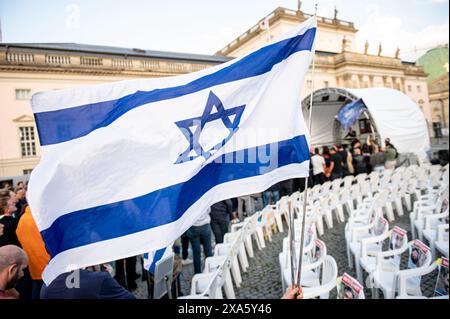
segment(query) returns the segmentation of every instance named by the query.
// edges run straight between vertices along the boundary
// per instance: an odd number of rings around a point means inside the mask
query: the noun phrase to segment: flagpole
[[[297,275],[296,286],[300,287],[301,276],[302,264],[303,260],[304,242],[304,237],[306,218],[307,199],[308,185],[308,178],[309,177],[305,178],[305,183],[303,205],[303,211],[301,227],[300,251],[297,271]],[[315,51],[312,58],[312,60],[311,91],[310,96],[309,121],[308,125],[310,136],[312,131],[311,127],[312,125],[312,111],[313,101],[314,85],[315,63]],[[317,20],[317,8],[318,6],[316,2],[315,7],[315,11],[314,16]]]
[[[292,205],[291,199],[289,199],[288,203],[289,223],[289,232],[290,242],[289,240],[290,248],[290,253],[291,273],[291,282],[294,283],[295,281],[295,266],[296,268],[295,262],[296,258],[295,253],[295,236],[294,223],[294,219]]]

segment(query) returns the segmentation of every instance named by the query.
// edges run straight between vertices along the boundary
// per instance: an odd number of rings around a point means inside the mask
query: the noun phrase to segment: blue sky
[[[0,0],[0,16],[2,28],[3,42],[72,42],[171,51],[213,54],[256,23],[260,19],[279,6],[295,9],[297,5],[297,0],[167,0],[163,1],[149,0],[12,0]],[[338,17],[344,20],[353,21],[359,30],[357,40],[359,50],[363,50],[364,43],[367,38],[371,45],[369,51],[376,52],[379,41],[383,44],[383,54],[393,55],[398,45],[401,49],[403,59],[411,60],[433,46],[440,43],[448,43],[448,0],[311,0],[305,0],[302,6],[303,11],[313,13],[314,3],[318,3],[318,15],[332,17],[335,5],[339,11]]]

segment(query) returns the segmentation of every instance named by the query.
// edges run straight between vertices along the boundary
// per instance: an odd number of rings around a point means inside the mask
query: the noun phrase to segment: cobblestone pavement
[[[247,271],[242,273],[242,283],[240,288],[235,287],[236,297],[242,299],[276,299],[281,297],[283,293],[281,283],[281,277],[278,256],[282,248],[282,240],[287,234],[286,229],[284,233],[274,233],[272,242],[266,241],[266,249],[259,251],[254,243],[255,258],[249,259],[249,267]],[[348,267],[344,231],[345,223],[338,223],[334,219],[334,227],[330,229],[325,228],[324,234],[320,239],[324,241],[327,246],[327,253],[335,258],[338,268],[338,275],[340,276],[345,272],[356,278],[356,274],[355,270]],[[183,270],[180,279],[180,287],[182,294],[190,294],[190,284],[193,273],[193,264],[183,266]],[[422,290],[425,296],[431,296],[434,288],[437,272],[434,272],[422,278]],[[389,224],[391,229],[395,225],[403,228],[408,231],[408,237],[411,241],[411,235],[408,214],[401,217],[396,216],[396,220]],[[147,298],[147,287],[145,282],[137,279],[138,289],[133,293],[139,298]],[[402,269],[406,268],[408,252],[402,255]],[[371,289],[365,288],[364,291],[367,298],[371,298]],[[330,298],[336,298],[336,288],[330,294]],[[141,268],[137,271],[141,274]],[[137,267],[140,268],[139,262]],[[382,294],[380,290],[380,298]],[[364,277],[366,280],[366,273]]]

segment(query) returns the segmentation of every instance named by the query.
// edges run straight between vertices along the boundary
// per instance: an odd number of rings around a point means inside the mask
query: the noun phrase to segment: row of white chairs
[[[388,221],[384,218],[380,209],[385,199],[382,193],[387,191],[379,186],[388,188],[392,198],[392,190],[397,188],[399,182],[407,185],[412,180],[410,184],[409,193],[415,195],[414,212],[410,214],[414,238],[414,229],[423,229],[417,221],[421,221],[420,214],[427,211],[430,215],[434,212],[440,212],[428,217],[422,223],[427,226],[426,237],[432,245],[437,237],[447,248],[447,259],[448,257],[448,225],[438,225],[436,230],[430,229],[432,222],[441,221],[448,216],[448,209],[442,213],[442,203],[446,193],[448,203],[448,166],[444,169],[434,166],[424,169],[420,169],[416,177],[412,174],[407,174],[412,170],[403,170],[392,175],[388,183],[372,183],[372,190],[376,188],[373,185],[378,185],[375,195],[366,197],[366,206],[360,205],[358,209],[353,211],[346,228],[346,237],[348,258],[350,267],[355,263],[358,281],[362,283],[362,268],[369,274],[369,285],[374,289],[373,295],[377,297],[378,288],[383,291],[385,298],[393,298],[398,291],[398,298],[406,298],[410,296],[422,296],[420,285],[420,277],[435,269],[431,266],[431,262],[435,257],[434,251],[418,240],[408,243],[406,231],[396,227],[388,232]],[[414,246],[418,246],[424,249],[423,259],[420,266],[414,265],[413,269],[400,269],[401,254],[409,249],[410,256]],[[431,202],[425,202],[428,198],[422,198],[424,191],[433,195],[440,194],[440,200],[434,196],[432,209],[430,210]],[[389,238],[389,250],[382,252],[383,242]],[[445,243],[442,232],[447,228],[447,238]],[[406,172],[406,178],[399,175]],[[425,205],[427,209],[419,210]],[[408,197],[407,205],[412,197]],[[392,214],[386,214],[392,218]],[[399,206],[403,205],[400,201]]]
[[[249,260],[254,257],[253,241],[259,250],[266,248],[265,236],[270,242],[272,239],[271,235],[276,223],[272,206],[267,206],[262,210],[246,218],[242,222],[231,225],[231,231],[224,235],[224,243],[216,244],[214,248],[214,255],[205,259],[203,272],[199,274],[194,275],[191,282],[191,290],[190,295],[180,297],[179,299],[221,299],[225,297],[228,299],[236,299],[234,287],[240,287],[242,282],[241,271],[246,272],[249,266]],[[284,231],[281,227],[280,231]]]
[[[355,177],[351,176],[311,188],[307,204],[307,212],[313,215],[310,220],[321,236],[324,230],[323,225],[323,219],[329,228],[333,228],[333,219],[332,212],[335,212],[336,218],[339,222],[345,221],[344,206],[350,219],[365,207],[374,201],[374,196],[379,196],[378,202],[384,204],[388,202],[392,204],[391,198],[397,198],[387,191],[398,190],[401,201],[395,208],[399,215],[404,214],[400,208],[403,200],[407,208],[411,206],[412,196],[420,196],[423,189],[432,189],[436,186],[437,180],[441,181],[446,178],[439,174],[439,179],[435,178],[432,182],[424,177],[431,169],[435,172],[442,172],[433,167],[417,169],[416,167],[408,167],[382,173],[362,174]],[[304,193],[296,192],[289,197],[285,196],[273,205],[269,205],[262,210],[247,218],[241,223],[232,225],[231,232],[225,235],[224,244],[218,244],[215,248],[214,256],[205,259],[204,273],[194,275],[191,288],[191,295],[181,298],[222,298],[222,288],[227,298],[235,298],[232,280],[237,288],[242,282],[240,270],[246,271],[249,265],[248,260],[254,256],[252,241],[256,242],[258,249],[265,248],[265,236],[271,241],[271,234],[274,229],[283,232],[283,217],[288,221],[289,201],[293,205],[292,209],[296,214],[298,221],[302,211]],[[336,286],[337,270],[336,262],[331,256],[327,257],[325,248],[325,253],[322,257],[320,264],[323,269],[318,273],[325,274],[332,274],[322,278],[322,283],[327,282]],[[287,244],[283,243],[283,257],[280,256],[280,267],[284,259],[285,273],[290,273],[289,266],[286,262],[289,251],[284,250]],[[390,208],[385,206],[377,209],[378,213],[383,212],[389,220],[393,219]],[[326,293],[317,294],[318,288],[317,284],[309,294],[303,296],[319,296],[326,297]],[[283,288],[289,284],[288,280],[289,276],[282,275]],[[356,256],[358,249],[350,249]],[[408,181],[415,178],[417,182],[412,183]],[[318,242],[316,233],[313,242]],[[306,266],[305,271],[313,271]],[[448,165],[446,169],[448,183]],[[404,187],[405,183],[410,188]]]
[[[362,281],[362,271],[359,259],[363,257],[365,271],[372,270],[377,265],[372,257],[372,263],[368,263],[368,259],[365,255],[367,250],[371,248],[371,254],[381,251],[381,241],[385,240],[389,233],[389,222],[384,218],[383,214],[391,221],[395,219],[393,210],[400,216],[404,215],[403,204],[409,209],[415,197],[420,196],[423,189],[432,189],[442,181],[448,181],[448,166],[443,170],[439,167],[433,166],[426,169],[414,167],[396,169],[395,171],[375,172],[369,175],[361,174],[354,178],[349,176],[344,179],[326,183],[321,186],[315,186],[312,191],[313,195],[307,205],[317,212],[321,210],[321,203],[328,203],[328,211],[323,214],[328,228],[332,228],[332,209],[336,214],[336,219],[340,222],[344,220],[344,206],[349,214],[349,223],[346,228],[346,240],[348,244],[349,266],[353,266],[352,261],[354,257],[359,281]],[[316,223],[323,234],[322,224],[319,218]],[[407,237],[403,243],[403,251],[406,251]],[[365,213],[368,220],[363,223]],[[430,172],[431,177],[426,175],[426,171]],[[410,185],[409,189],[401,185]],[[416,178],[416,182],[409,183]],[[355,179],[357,184],[352,184]],[[301,199],[301,195],[296,197]],[[357,207],[353,208],[355,203]],[[356,225],[360,227],[352,227]]]

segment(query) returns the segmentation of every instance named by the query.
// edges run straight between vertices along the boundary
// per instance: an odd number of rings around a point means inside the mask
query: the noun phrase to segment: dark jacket
[[[4,217],[0,217],[0,223],[4,225],[3,234],[0,238],[0,247],[7,245],[15,245],[21,247],[20,243],[17,237],[16,232],[17,227],[19,219],[11,216],[2,216]]]
[[[15,214],[19,220],[20,218],[20,216],[24,213],[25,209],[28,204],[26,199],[20,199],[16,204],[17,212],[16,210]]]
[[[357,155],[353,156],[353,164],[355,172],[355,175],[368,172],[367,171],[367,166],[364,160],[364,156],[360,155]]]
[[[49,286],[43,285],[40,294],[41,299],[135,299],[134,295],[129,292],[119,285],[116,280],[112,278],[110,274],[106,272],[93,272],[86,270],[79,270],[79,287],[76,287],[77,282],[75,279],[75,274],[72,272],[63,273],[51,282]],[[72,288],[68,288],[66,284],[66,278],[69,283],[75,286]],[[72,277],[68,278],[69,274]]]
[[[233,206],[232,201],[230,200],[223,200],[225,201],[218,202],[211,206],[211,209],[210,216],[212,220],[228,221],[232,218],[231,217]]]

